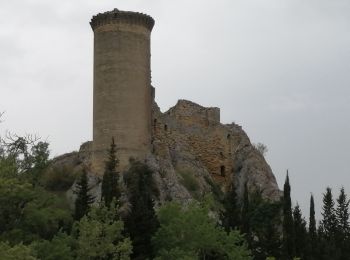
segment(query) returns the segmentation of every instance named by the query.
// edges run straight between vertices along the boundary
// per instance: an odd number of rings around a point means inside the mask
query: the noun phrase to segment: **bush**
[[[47,190],[54,191],[65,191],[69,189],[73,184],[75,180],[78,176],[81,173],[74,171],[72,167],[68,167],[64,166],[62,167],[50,167],[43,175],[40,182]]]
[[[182,178],[180,181],[190,193],[194,193],[198,191],[199,190],[199,186],[198,182],[191,172],[182,170],[181,170],[177,172],[181,177]]]

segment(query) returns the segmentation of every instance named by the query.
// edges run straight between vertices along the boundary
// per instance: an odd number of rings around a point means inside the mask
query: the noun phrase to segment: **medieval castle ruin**
[[[113,136],[117,145],[121,171],[127,168],[131,157],[146,163],[153,169],[155,179],[160,191],[160,200],[167,198],[186,200],[210,191],[215,183],[221,186],[222,190],[233,182],[240,194],[246,182],[249,188],[260,188],[266,198],[276,199],[281,195],[274,176],[262,154],[254,148],[246,134],[239,125],[233,123],[228,125],[220,123],[220,108],[206,108],[187,100],[179,100],[175,106],[164,113],[161,112],[154,100],[155,91],[151,84],[150,47],[150,39],[154,21],[152,17],[141,13],[116,10],[94,15],[90,23],[94,33],[94,69],[93,92],[93,141],[83,144],[79,152],[62,156],[56,159],[56,163],[85,164],[91,169],[91,174],[98,177],[102,175],[109,148]],[[187,178],[193,178],[198,188],[195,193],[183,182]]]

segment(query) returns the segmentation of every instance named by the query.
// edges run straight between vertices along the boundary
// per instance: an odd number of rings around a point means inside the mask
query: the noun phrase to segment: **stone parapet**
[[[90,24],[93,30],[94,30],[99,27],[102,26],[109,24],[116,24],[121,23],[139,25],[146,27],[149,31],[151,31],[154,25],[154,20],[151,16],[141,13],[137,12],[125,11],[121,11],[117,9],[114,9],[114,10],[102,13],[100,13],[94,16],[91,20]]]

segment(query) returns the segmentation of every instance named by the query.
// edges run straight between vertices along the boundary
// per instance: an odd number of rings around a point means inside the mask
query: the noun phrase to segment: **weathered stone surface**
[[[174,199],[186,203],[193,199],[198,199],[211,192],[214,181],[224,192],[230,183],[234,182],[239,196],[243,195],[243,188],[246,181],[250,190],[261,189],[264,197],[276,201],[281,195],[273,173],[262,155],[251,143],[248,137],[239,125],[233,123],[226,125],[219,123],[219,108],[205,108],[190,101],[180,100],[175,106],[163,114],[154,102],[153,112],[152,153],[148,155],[145,161],[154,171],[154,177],[160,192],[159,203],[169,199]],[[70,166],[87,169],[90,177],[90,185],[94,187],[91,192],[99,199],[101,177],[95,174],[91,168],[92,160],[92,142],[87,142],[81,146],[80,151],[60,156],[54,159],[54,165]],[[71,190],[66,193],[71,200],[75,197]]]
[[[150,61],[150,36],[154,21],[150,16],[140,13],[115,10],[94,16],[90,23],[94,32],[94,56],[93,133],[93,165],[95,174],[103,175],[103,162],[113,136],[119,148],[119,157],[121,169],[126,167],[130,156],[143,160],[150,150],[151,136],[151,117],[152,95]]]

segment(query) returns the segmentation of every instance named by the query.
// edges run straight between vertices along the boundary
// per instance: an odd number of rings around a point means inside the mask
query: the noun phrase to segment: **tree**
[[[101,193],[101,198],[108,207],[114,198],[118,204],[118,202],[120,197],[120,192],[118,183],[119,181],[119,174],[117,171],[117,167],[119,162],[116,155],[116,145],[114,139],[113,137],[109,152],[109,156],[108,160],[105,165],[105,169],[102,182]]]
[[[336,213],[337,222],[338,226],[337,243],[341,250],[342,259],[349,259],[350,257],[350,251],[349,247],[350,239],[349,215],[349,205],[350,201],[348,200],[343,187],[342,187],[340,191],[339,197],[337,199],[337,207],[335,211]]]
[[[240,226],[240,208],[238,204],[236,191],[233,183],[232,183],[229,188],[223,200],[224,212],[222,218],[223,224],[225,228],[227,231],[241,227]]]
[[[349,215],[349,205],[350,201],[347,199],[347,195],[345,194],[344,187],[342,187],[338,198],[337,201],[336,215],[338,226],[339,231],[341,232],[344,239],[350,236],[350,232]]]
[[[295,237],[295,256],[296,256],[302,259],[306,259],[307,253],[307,243],[308,245],[307,237],[306,222],[302,215],[299,205],[298,204],[294,207],[293,214],[294,225]]]
[[[255,149],[263,156],[265,156],[268,150],[267,146],[265,144],[261,143],[256,143],[258,144],[254,144]]]
[[[310,247],[309,258],[312,259],[317,259],[316,256],[318,248],[317,247],[317,238],[316,227],[315,210],[314,199],[312,193],[310,199],[310,204],[309,223],[309,235]]]
[[[337,230],[337,221],[335,209],[334,207],[335,205],[332,194],[331,188],[327,187],[325,192],[327,193],[323,194],[323,206],[322,208],[323,212],[321,213],[323,218],[321,223],[323,228],[323,232],[326,239],[330,239],[335,237]]]
[[[125,174],[124,178],[127,189],[127,194],[130,205],[130,211],[125,220],[126,230],[128,234],[129,234],[133,244],[133,250],[132,259],[142,259],[153,258],[154,254],[151,242],[151,238],[156,231],[159,225],[159,223],[154,210],[154,200],[158,195],[158,189],[157,189],[152,176],[153,172],[148,166],[140,162],[135,161],[131,161],[131,167]]]
[[[249,251],[242,235],[236,230],[228,233],[222,228],[218,226],[214,218],[211,218],[207,207],[194,202],[186,206],[182,206],[178,203],[174,202],[168,202],[159,209],[158,214],[160,223],[160,227],[154,236],[152,240],[157,253],[157,259],[224,259],[247,260],[252,259]]]
[[[85,215],[86,215],[89,210],[91,205],[94,201],[94,196],[93,196],[88,192],[92,189],[88,187],[88,179],[86,170],[84,168],[82,175],[79,180],[76,184],[76,189],[74,192],[77,196],[76,200],[75,201],[75,209],[74,216],[75,220],[79,220]]]
[[[340,253],[337,247],[336,243],[336,239],[338,232],[338,225],[334,206],[335,204],[333,199],[332,192],[331,188],[327,187],[326,189],[326,193],[323,194],[323,205],[321,214],[323,218],[320,224],[320,232],[321,254],[324,259],[339,259]]]
[[[74,252],[73,248],[76,242],[76,240],[72,237],[63,232],[59,232],[52,240],[39,240],[33,242],[30,246],[33,250],[35,252],[35,256],[40,259],[51,260],[74,260]]]
[[[16,246],[11,247],[8,243],[0,242],[0,259],[9,260],[20,260],[18,259],[25,260],[37,260],[36,256],[35,258],[34,256],[34,252],[32,252],[31,248],[26,246],[22,244],[14,245]]]
[[[247,184],[247,182],[245,182],[244,189],[242,206],[241,213],[241,220],[242,218],[241,225],[241,232],[245,235],[248,242],[249,244],[251,235],[250,230],[250,219],[249,212],[250,208],[249,201],[249,192]]]
[[[281,243],[280,239],[281,231],[280,233],[281,221],[281,204],[279,201],[275,202],[263,199],[261,190],[257,189],[249,194],[249,206],[248,211],[249,227],[251,234],[250,247],[254,256],[254,259],[259,260],[265,260],[269,256],[273,256],[280,259],[280,251]]]
[[[124,224],[118,217],[116,204],[113,200],[108,209],[108,207],[102,203],[99,207],[92,207],[90,211],[78,222],[76,224],[73,229],[73,236],[75,236],[77,240],[76,259],[87,260],[99,259],[102,260],[123,260],[130,259],[130,255],[132,251],[132,246],[129,238],[125,238],[123,234]]]
[[[290,192],[291,190],[289,181],[288,170],[284,186],[283,207],[283,228],[282,249],[282,253],[283,259],[287,260],[292,259],[295,255],[294,234],[293,215],[292,217],[291,199]]]

